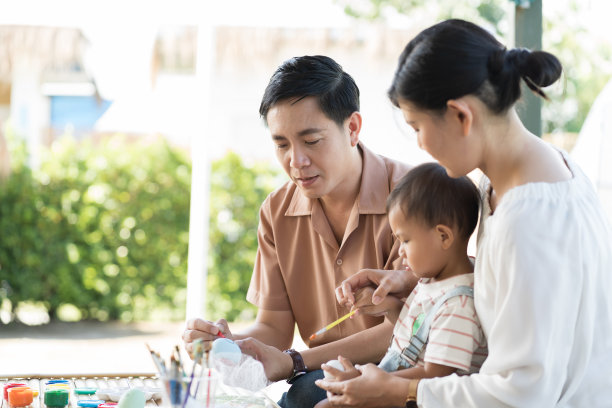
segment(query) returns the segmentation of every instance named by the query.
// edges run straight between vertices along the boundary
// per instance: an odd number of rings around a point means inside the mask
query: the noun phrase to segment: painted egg
[[[145,396],[144,392],[138,389],[130,389],[122,395],[117,406],[119,408],[144,408],[145,404]]]
[[[239,364],[241,360],[242,353],[238,345],[235,344],[232,340],[225,338],[219,338],[213,341],[211,351],[211,357],[216,360],[225,360],[230,362],[234,364]]]
[[[340,361],[336,360],[330,360],[325,364],[341,371],[345,371],[344,367],[343,366]],[[334,380],[335,378],[332,374],[327,372],[328,371],[323,370],[324,376],[325,378],[330,380]]]

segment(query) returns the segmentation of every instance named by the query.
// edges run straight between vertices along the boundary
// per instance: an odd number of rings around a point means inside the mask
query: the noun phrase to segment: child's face
[[[400,242],[399,254],[402,260],[402,266],[419,278],[435,278],[439,276],[447,263],[448,253],[443,248],[439,233],[435,227],[428,227],[424,223],[420,222],[413,217],[407,218],[399,207],[396,205],[390,209],[388,215],[390,226],[394,234]]]

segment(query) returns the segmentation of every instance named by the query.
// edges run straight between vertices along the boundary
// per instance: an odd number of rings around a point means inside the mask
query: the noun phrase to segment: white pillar
[[[10,110],[11,122],[18,136],[25,137],[28,154],[28,164],[33,169],[37,169],[40,164],[40,149],[43,138],[43,132],[48,130],[50,122],[50,104],[48,98],[40,93],[42,65],[43,64],[34,57],[19,53],[14,56],[12,71],[11,98],[11,106]]]
[[[198,27],[198,46],[196,66],[196,81],[191,116],[192,121],[191,148],[192,170],[189,235],[186,315],[187,320],[194,317],[206,317],[207,266],[209,245],[209,209],[210,187],[210,153],[208,147],[208,141],[211,136],[207,131],[211,129],[210,120],[212,77],[215,58],[215,35],[211,16],[207,14]]]

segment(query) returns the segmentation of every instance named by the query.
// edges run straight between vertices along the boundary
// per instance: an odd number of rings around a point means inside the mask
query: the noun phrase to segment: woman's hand
[[[338,361],[343,365],[343,370],[336,369],[335,367],[325,364],[321,364],[321,369],[333,377],[333,381],[345,381],[356,377],[362,374],[353,366],[350,360],[342,356],[338,356]]]
[[[316,385],[327,391],[328,400],[333,406],[358,408],[365,407],[385,407],[404,406],[406,396],[403,390],[406,389],[408,380],[397,377],[385,372],[373,364],[368,364],[364,366],[356,366],[356,369],[361,372],[360,376],[344,381],[316,380]]]
[[[327,381],[346,381],[361,375],[361,372],[356,369],[353,365],[350,360],[341,356],[338,356],[338,360],[343,367],[342,371],[332,366],[326,364],[322,364],[321,368],[325,373],[325,377]],[[332,395],[328,390],[327,395],[328,400]]]
[[[225,319],[219,319],[216,323],[198,318],[188,320],[184,333],[183,333],[182,338],[185,344],[185,349],[193,360],[193,342],[197,339],[202,339],[203,343],[204,349],[210,349],[212,341],[220,337],[219,333],[228,338],[233,339],[232,334]]]
[[[277,381],[288,378],[293,373],[293,361],[290,355],[281,351],[275,347],[267,345],[251,337],[240,340],[234,342],[241,348],[242,352],[251,356],[263,364],[266,377],[271,381]]]
[[[401,298],[406,298],[417,282],[413,274],[405,271],[369,269],[364,269],[344,280],[341,284],[335,291],[337,300],[340,305],[353,307],[355,304],[355,298],[354,293],[358,290],[365,287],[374,285],[376,288],[372,295],[372,304],[379,305],[388,294]]]

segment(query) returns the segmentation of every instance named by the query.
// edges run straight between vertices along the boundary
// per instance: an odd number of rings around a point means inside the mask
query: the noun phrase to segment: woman
[[[508,50],[486,31],[471,23],[459,20],[448,20],[424,30],[407,45],[401,56],[389,94],[391,101],[401,109],[406,121],[416,131],[419,144],[444,166],[450,176],[459,177],[479,168],[487,178],[475,269],[474,302],[489,344],[489,355],[478,374],[419,380],[408,380],[391,376],[372,365],[359,367],[362,375],[352,380],[333,382],[322,380],[317,384],[328,391],[329,401],[336,406],[503,407],[608,407],[612,400],[612,238],[612,232],[591,184],[566,153],[557,150],[529,132],[518,118],[514,105],[520,96],[521,79],[533,91],[545,97],[541,89],[555,82],[562,73],[558,59],[549,53],[522,49]],[[404,294],[404,277],[399,273],[365,270],[350,278],[336,291],[340,303],[352,303],[354,290],[369,284],[379,285],[373,296],[374,304],[389,293]]]

